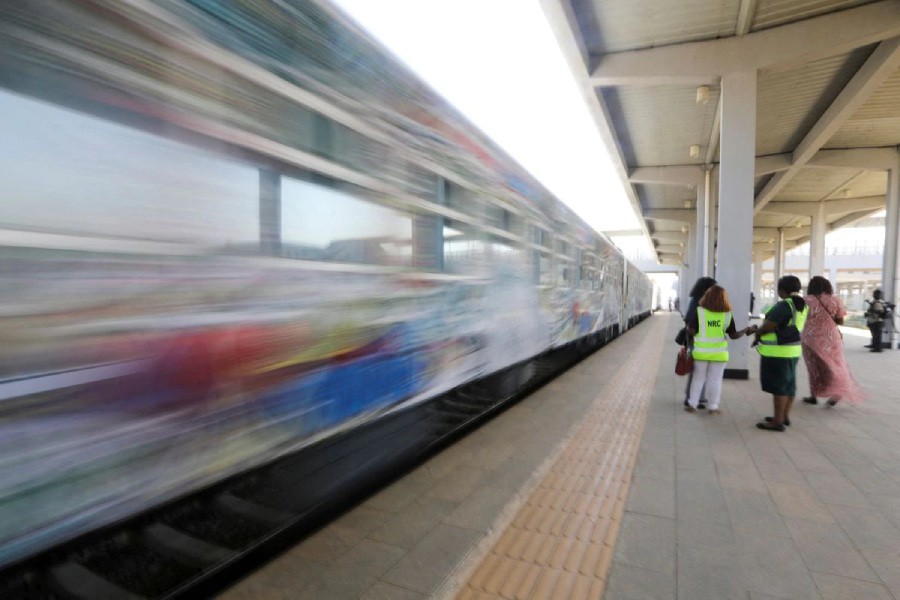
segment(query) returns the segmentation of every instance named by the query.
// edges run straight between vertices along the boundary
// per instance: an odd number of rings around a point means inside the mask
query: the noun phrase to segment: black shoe
[[[869,345],[865,345],[864,348],[870,349],[874,347],[873,346],[872,344],[867,344]]]
[[[768,416],[764,418],[765,422],[771,423],[773,421],[773,417],[769,416]],[[783,423],[783,425],[787,426],[791,426],[791,422],[789,419],[785,419]]]
[[[802,399],[804,403],[810,404],[814,405],[819,403],[816,397],[811,396],[809,397],[805,397]]]
[[[881,353],[883,350],[879,348],[874,348],[870,349],[870,352]]]
[[[707,406],[705,401],[700,401],[698,404],[698,409],[700,410],[704,410],[708,407]]]
[[[785,426],[780,424],[776,424],[768,422],[760,422],[755,426],[759,429],[770,431],[783,432],[785,431]]]

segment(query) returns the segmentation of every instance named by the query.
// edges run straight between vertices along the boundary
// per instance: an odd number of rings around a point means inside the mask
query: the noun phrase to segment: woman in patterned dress
[[[825,277],[815,276],[810,280],[805,300],[809,308],[808,318],[801,335],[802,351],[809,375],[811,395],[802,400],[808,404],[818,404],[817,397],[829,397],[827,405],[833,407],[838,401],[859,402],[864,399],[864,394],[851,375],[843,353],[843,340],[837,325],[843,324],[846,312],[839,298],[834,295],[831,283]]]

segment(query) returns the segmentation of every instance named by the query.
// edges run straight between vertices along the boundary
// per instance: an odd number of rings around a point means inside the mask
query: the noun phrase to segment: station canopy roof
[[[652,241],[660,263],[686,263],[687,227],[694,227],[698,171],[718,162],[720,80],[723,73],[757,70],[757,98],[754,251],[757,258],[773,256],[778,228],[784,228],[787,249],[809,240],[811,218],[823,202],[829,230],[853,223],[885,208],[888,166],[896,163],[900,131],[900,0],[542,0],[547,14],[613,158],[636,213],[641,216],[641,233]]]

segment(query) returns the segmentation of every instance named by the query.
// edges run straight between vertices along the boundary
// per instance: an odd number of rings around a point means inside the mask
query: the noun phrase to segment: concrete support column
[[[746,325],[749,309],[753,237],[757,79],[756,71],[725,73],[721,81],[721,121],[718,243],[715,279],[729,292],[737,327]],[[730,360],[725,372],[725,377],[748,379],[748,344],[742,340],[730,345]]]
[[[827,223],[824,202],[819,202],[815,212],[812,217],[810,244],[809,278],[815,276],[824,274],[825,237],[827,230]]]
[[[753,268],[753,284],[752,288],[755,299],[752,313],[755,315],[759,314],[763,305],[762,298],[762,284],[763,266],[764,262],[761,257],[755,257]]]
[[[707,238],[708,242],[705,274],[710,275],[715,274],[715,264],[717,236],[718,201],[719,169],[717,165],[707,172],[708,194],[708,212],[707,219],[708,225]]]
[[[785,238],[783,229],[778,228],[778,235],[775,242],[775,251],[773,269],[775,288],[777,291],[777,282],[784,274],[785,248]]]
[[[695,282],[698,277],[694,260],[696,255],[697,237],[695,233],[695,228],[691,227],[687,231],[688,239],[685,247],[684,260],[684,265],[682,269],[684,276],[684,285],[682,288],[681,307],[682,315],[686,310],[690,301],[689,293]]]
[[[836,267],[831,267],[829,271],[829,280],[832,284],[836,294],[837,292],[838,271]]]
[[[900,261],[898,257],[900,253],[900,156],[898,156],[894,167],[888,171],[888,182],[886,198],[885,245],[883,256],[882,290],[887,301],[897,304],[900,291]],[[890,340],[892,348],[896,348],[893,334]]]
[[[707,260],[709,240],[708,239],[708,209],[705,176],[697,187],[695,207],[695,213],[696,217],[695,222],[694,231],[696,231],[695,239],[696,251],[691,255],[692,266],[696,277],[701,277],[707,275]]]

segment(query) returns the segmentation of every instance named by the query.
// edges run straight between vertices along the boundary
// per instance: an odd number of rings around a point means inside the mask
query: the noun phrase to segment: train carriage
[[[0,2],[0,307],[0,568],[47,548],[392,414],[575,343],[608,339],[650,314],[651,284],[604,236],[593,232],[516,163],[335,8],[320,1],[174,0],[127,2],[116,0]],[[514,392],[530,374],[510,384]]]

